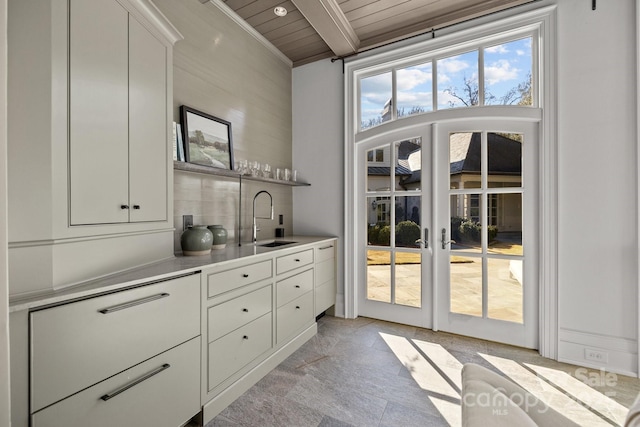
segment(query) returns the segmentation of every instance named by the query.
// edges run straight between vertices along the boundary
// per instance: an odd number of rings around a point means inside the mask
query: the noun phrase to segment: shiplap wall
[[[231,122],[235,158],[253,160],[269,164],[273,167],[291,167],[292,158],[291,68],[211,3],[203,4],[196,0],[157,0],[153,1],[185,38],[174,46],[174,120],[179,121],[179,105],[186,105]],[[182,214],[193,214],[195,224],[222,224],[229,230],[229,240],[235,240],[238,226],[239,186],[235,179],[176,171],[174,175],[174,201],[175,247],[179,251],[179,237],[182,231]],[[284,227],[289,233],[292,228],[292,187],[254,182],[245,182],[242,189],[243,201],[243,241],[251,238],[251,212],[253,196],[259,191],[265,189],[273,195],[276,219],[259,221],[261,239],[273,237],[278,214],[284,215]],[[258,202],[260,207],[268,203],[268,198],[261,197]]]

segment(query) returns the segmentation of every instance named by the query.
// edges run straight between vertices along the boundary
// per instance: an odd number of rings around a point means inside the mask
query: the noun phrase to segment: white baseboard
[[[559,334],[558,361],[577,365],[635,377],[638,377],[638,344],[636,340],[609,336],[561,328]],[[587,357],[589,352],[601,355],[601,359],[596,359]]]

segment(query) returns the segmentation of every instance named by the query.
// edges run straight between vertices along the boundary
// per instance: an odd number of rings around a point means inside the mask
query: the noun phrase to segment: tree
[[[485,87],[484,100],[485,105],[497,104],[500,105],[532,105],[532,76],[530,72],[524,81],[509,90],[502,96],[498,98]],[[461,102],[466,106],[474,106],[479,104],[479,85],[477,79],[469,78],[465,75],[463,78],[463,86],[461,90],[455,87],[449,87],[443,91]],[[455,102],[449,100],[449,106],[454,108]]]

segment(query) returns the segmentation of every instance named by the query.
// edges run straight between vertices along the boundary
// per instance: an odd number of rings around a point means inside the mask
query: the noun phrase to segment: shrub
[[[420,228],[415,222],[411,221],[403,221],[398,223],[396,227],[396,245],[400,246],[411,247],[415,247],[416,245],[415,241],[420,238]]]
[[[368,227],[368,243],[371,245],[377,245],[388,246],[390,242],[390,227],[383,223],[379,223],[375,225]]]
[[[469,242],[470,241],[476,242],[480,242],[481,238],[481,228],[480,224],[470,219],[465,219],[460,225],[458,229],[459,232],[460,240]]]

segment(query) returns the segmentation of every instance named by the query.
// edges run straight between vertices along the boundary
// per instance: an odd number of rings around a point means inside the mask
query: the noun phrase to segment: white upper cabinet
[[[168,129],[167,100],[167,48],[115,0],[71,0],[69,14],[70,27],[69,74],[69,153],[71,225],[123,223],[142,221],[163,221],[167,219]]]

